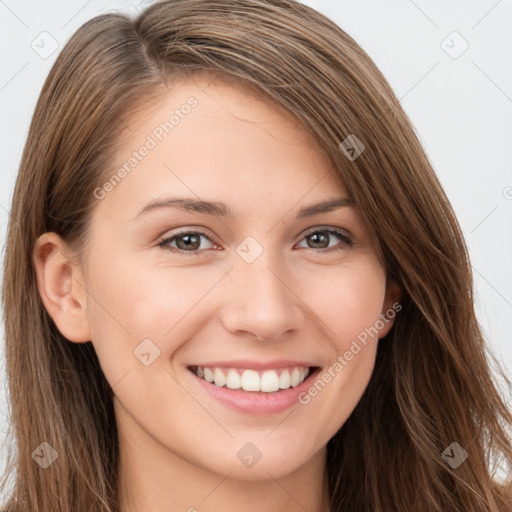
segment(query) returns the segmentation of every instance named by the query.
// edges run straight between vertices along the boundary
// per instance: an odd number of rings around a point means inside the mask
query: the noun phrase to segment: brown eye
[[[201,244],[201,237],[210,240],[208,236],[203,233],[191,231],[189,232],[183,232],[164,239],[157,245],[166,248],[174,252],[191,255],[197,255],[201,252],[199,248]],[[176,247],[169,245],[175,242],[176,243]]]
[[[341,230],[335,229],[324,229],[318,230],[308,233],[303,239],[310,242],[308,248],[317,249],[323,249],[336,250],[349,247],[353,245],[353,240],[346,233]],[[339,246],[329,247],[330,240],[333,236],[342,242]]]

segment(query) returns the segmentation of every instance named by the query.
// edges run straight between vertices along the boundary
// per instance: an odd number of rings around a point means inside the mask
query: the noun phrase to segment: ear
[[[394,323],[395,318],[396,316],[402,308],[400,301],[402,297],[402,289],[398,283],[392,279],[389,279],[387,284],[386,291],[383,303],[383,308],[381,314],[381,319],[379,323],[379,327],[383,324],[382,328],[379,328],[379,332],[378,337],[380,339],[385,337],[389,332]]]
[[[33,260],[37,277],[37,287],[44,306],[63,336],[74,343],[90,341],[90,333],[86,310],[86,302],[87,296],[80,267],[66,255],[70,252],[65,243],[55,232],[42,234],[36,241],[33,252]]]

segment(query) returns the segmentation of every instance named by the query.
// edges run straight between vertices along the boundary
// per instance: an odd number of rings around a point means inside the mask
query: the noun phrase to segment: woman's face
[[[82,277],[85,324],[108,382],[113,388],[121,445],[134,457],[151,461],[181,461],[209,471],[239,479],[279,478],[308,463],[324,461],[326,443],[346,421],[363,394],[374,368],[378,339],[387,333],[393,321],[378,321],[396,299],[395,288],[386,288],[385,272],[358,213],[327,157],[294,119],[268,101],[221,82],[198,79],[179,82],[158,105],[128,120],[128,141],[117,155],[109,183],[96,189],[94,210]],[[334,199],[342,200],[333,208],[310,207]]]

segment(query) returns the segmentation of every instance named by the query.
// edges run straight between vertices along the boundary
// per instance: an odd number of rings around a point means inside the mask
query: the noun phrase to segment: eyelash
[[[331,235],[335,235],[342,241],[341,245],[329,248],[319,249],[318,252],[330,252],[352,247],[355,244],[351,237],[346,234],[343,230],[332,228],[319,228],[305,234],[301,241],[307,237],[319,233],[327,233]],[[186,251],[171,247],[167,245],[176,239],[186,235],[198,235],[207,238],[209,241],[214,243],[205,233],[196,231],[185,231],[166,238],[161,240],[158,246],[177,254],[181,254],[189,256],[199,255],[203,250]]]

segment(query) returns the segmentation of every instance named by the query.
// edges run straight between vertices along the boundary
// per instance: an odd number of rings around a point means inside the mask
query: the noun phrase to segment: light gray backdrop
[[[478,314],[491,348],[507,368],[512,373],[512,171],[512,7],[512,0],[450,0],[403,0],[377,1],[319,0],[305,2],[332,18],[362,46],[384,73],[411,119],[453,205],[463,228],[470,251],[474,271]],[[104,0],[48,0],[41,2],[34,0],[0,0],[0,45],[2,49],[0,72],[0,162],[0,235],[3,248],[14,182],[30,120],[44,80],[61,47],[80,25],[97,14],[112,10],[137,10],[138,1]],[[8,426],[5,388],[3,326],[0,351],[0,472],[4,463],[4,434]]]

